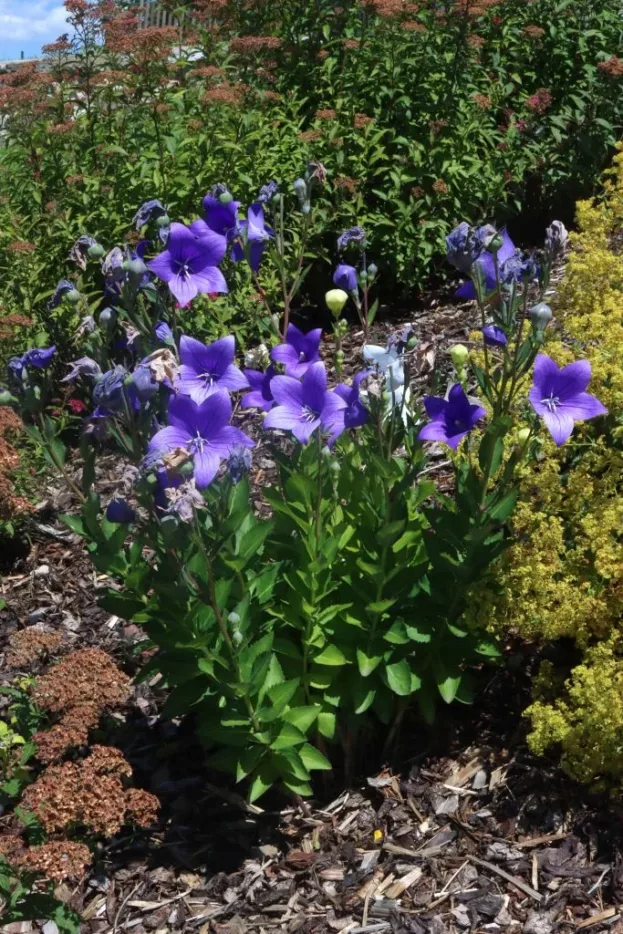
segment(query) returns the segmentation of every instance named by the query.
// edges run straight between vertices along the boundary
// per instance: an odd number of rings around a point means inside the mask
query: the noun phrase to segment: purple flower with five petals
[[[335,391],[346,403],[346,407],[344,411],[344,428],[351,429],[359,427],[367,422],[369,418],[369,412],[361,401],[359,393],[359,388],[362,381],[369,376],[372,371],[368,370],[364,370],[355,375],[351,386],[341,383],[336,386]]]
[[[489,346],[503,347],[507,345],[508,341],[506,334],[498,325],[488,325],[481,329],[485,343]]]
[[[347,264],[339,264],[336,269],[333,276],[333,282],[336,287],[340,288],[349,293],[358,293],[358,276],[356,268]]]
[[[322,335],[322,329],[315,329],[305,334],[293,324],[289,324],[286,334],[286,342],[274,348],[271,353],[271,359],[286,366],[286,375],[297,378],[302,377],[309,367],[320,360],[319,347]]]
[[[190,397],[199,405],[218,390],[236,391],[248,387],[248,381],[239,368],[234,365],[235,341],[234,336],[228,336],[218,340],[207,346],[194,338],[183,335],[180,340],[180,356],[181,364],[176,389],[182,394]]]
[[[456,449],[461,441],[487,413],[483,407],[470,403],[461,385],[457,383],[451,387],[447,399],[439,397],[424,397],[424,405],[427,413],[432,420],[419,431],[418,439],[424,441],[438,441],[446,443],[451,449]]]
[[[323,362],[318,362],[310,365],[300,382],[290,376],[275,376],[270,385],[277,405],[268,412],[264,420],[264,427],[291,432],[301,444],[306,444],[316,429],[320,428],[328,433],[333,442],[344,429],[344,412],[346,408],[346,402],[341,396],[327,389],[327,375]]]
[[[226,238],[228,242],[235,238],[239,232],[238,210],[241,203],[232,199],[223,204],[220,198],[211,193],[203,199],[204,218],[193,223],[190,228],[198,236],[204,236],[207,232],[211,231]]]
[[[182,224],[174,222],[171,226],[166,249],[149,262],[148,267],[159,278],[168,284],[169,288],[181,307],[185,307],[200,293],[221,292],[225,294],[228,290],[224,277],[217,264],[222,261],[226,250],[226,242],[224,237],[211,231],[198,238],[193,231]]]
[[[148,453],[164,453],[179,448],[185,449],[193,459],[196,488],[202,489],[208,486],[217,474],[221,462],[228,459],[232,451],[239,446],[251,448],[256,445],[245,433],[229,424],[232,412],[232,404],[227,391],[216,391],[201,405],[197,405],[190,397],[181,395],[173,398],[169,407],[168,426],[158,431],[150,441]]]
[[[274,406],[275,402],[271,388],[271,383],[276,374],[275,366],[271,365],[264,371],[260,371],[249,369],[245,369],[244,373],[252,390],[243,396],[241,403],[241,408],[257,408],[262,411],[267,412]]]
[[[575,361],[561,368],[546,354],[538,354],[535,361],[533,377],[533,386],[529,394],[529,400],[534,410],[543,420],[557,446],[562,445],[571,435],[575,422],[587,420],[607,413],[607,410],[595,396],[586,392],[591,376],[591,364],[587,361]]]

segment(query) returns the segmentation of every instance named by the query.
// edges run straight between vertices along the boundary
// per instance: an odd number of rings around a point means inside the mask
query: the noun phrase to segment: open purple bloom
[[[274,348],[271,353],[271,360],[285,365],[287,375],[298,378],[302,377],[309,367],[320,359],[319,347],[322,335],[322,329],[314,329],[306,334],[301,331],[293,324],[289,324],[286,334],[286,342]]]
[[[476,261],[483,274],[485,285],[486,292],[495,291],[496,285],[495,265],[493,255],[487,251],[481,252]],[[499,232],[502,240],[502,245],[497,253],[497,259],[500,266],[514,255],[516,251],[515,246],[505,229]],[[468,281],[461,286],[455,293],[455,298],[470,299],[476,299],[476,294],[473,283],[474,282]]]
[[[336,386],[335,391],[346,403],[346,407],[344,410],[344,427],[347,429],[353,429],[361,426],[367,422],[369,418],[369,412],[361,401],[359,393],[359,388],[362,381],[369,376],[371,371],[365,370],[355,375],[351,386],[341,383]]]
[[[456,449],[461,439],[471,431],[480,419],[486,415],[486,410],[482,407],[470,403],[461,385],[457,383],[451,387],[447,399],[439,397],[424,397],[424,405],[427,413],[432,420],[419,431],[418,439],[424,441],[438,441],[446,443],[451,449]]]
[[[571,435],[575,422],[587,420],[603,414],[607,414],[607,410],[595,396],[586,392],[591,376],[591,364],[587,361],[576,361],[561,368],[546,354],[538,354],[535,361],[533,377],[533,386],[529,394],[529,400],[534,410],[543,420],[557,446],[562,445]]]
[[[121,524],[128,524],[134,521],[136,514],[132,508],[125,499],[118,498],[110,501],[106,510],[106,517],[109,522]]]
[[[498,325],[488,325],[482,328],[482,332],[485,343],[489,346],[493,346],[502,347],[507,345],[508,341],[507,337],[503,330]]]
[[[139,230],[153,219],[154,220],[167,214],[166,209],[158,199],[153,199],[143,203],[139,208],[133,219],[136,229]]]
[[[362,248],[366,246],[366,231],[360,226],[354,226],[346,230],[338,237],[337,244],[338,250],[342,251],[351,243]]]
[[[37,348],[29,350],[24,354],[22,359],[25,366],[30,366],[36,369],[44,369],[49,366],[56,352],[56,348],[54,345],[48,348]]]
[[[58,281],[53,294],[46,306],[46,310],[50,311],[59,306],[64,295],[75,289],[75,285],[68,280],[67,279]]]
[[[264,372],[250,369],[245,369],[244,373],[252,390],[243,396],[241,403],[241,408],[257,408],[262,411],[267,412],[274,406],[275,402],[271,388],[271,382],[276,374],[275,366],[271,365]]]
[[[148,452],[166,452],[179,448],[187,450],[193,461],[196,486],[200,489],[207,487],[214,478],[222,461],[227,459],[236,446],[251,448],[256,445],[245,433],[229,424],[232,412],[231,400],[227,392],[217,391],[200,406],[187,396],[179,395],[173,398],[169,407],[168,426],[158,431],[150,441]]]
[[[306,444],[316,429],[320,428],[328,433],[333,441],[344,429],[344,412],[346,408],[346,402],[340,395],[327,390],[327,375],[323,362],[318,362],[310,365],[300,382],[290,376],[277,376],[272,380],[271,387],[277,405],[268,412],[264,420],[264,427],[291,432],[300,443]]]
[[[235,240],[232,249],[232,259],[236,262],[244,258],[247,254],[247,246],[249,265],[253,271],[257,271],[259,267],[263,253],[268,243],[274,235],[273,230],[265,224],[263,207],[261,203],[255,202],[248,209],[246,221],[240,221],[239,226],[241,237]]]
[[[198,293],[220,292],[226,293],[228,289],[224,277],[217,264],[221,262],[225,254],[226,245],[225,238],[213,235],[198,238],[186,225],[174,222],[171,227],[166,250],[156,256],[148,265],[150,270],[168,284],[170,290],[177,300],[181,307],[186,307]]]
[[[181,363],[178,381],[176,387],[180,393],[191,397],[199,405],[218,390],[234,391],[246,388],[249,383],[239,368],[234,365],[235,339],[231,336],[220,339],[207,346],[194,338],[183,335],[180,340],[180,357]]]
[[[348,293],[358,293],[358,276],[356,268],[347,264],[339,264],[333,275],[333,282],[337,287],[342,289]]]
[[[85,356],[74,361],[70,364],[71,368],[70,372],[59,381],[62,383],[72,382],[80,377],[95,378],[103,375],[100,366],[96,361],[89,357]]]

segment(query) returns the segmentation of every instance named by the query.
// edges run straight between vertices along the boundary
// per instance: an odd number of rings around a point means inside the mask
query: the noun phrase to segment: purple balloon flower
[[[432,420],[419,431],[418,439],[424,441],[440,441],[446,443],[451,449],[456,449],[461,439],[471,431],[479,420],[486,416],[486,410],[482,407],[470,403],[461,385],[457,383],[451,387],[447,399],[439,397],[424,397],[424,403],[427,413]]]
[[[485,284],[485,288],[488,292],[493,291],[496,287],[495,265],[493,255],[487,251],[481,252],[476,261],[483,273]],[[516,248],[506,230],[503,230],[499,233],[502,240],[502,245],[497,253],[497,259],[500,266],[509,259],[516,254]],[[473,282],[469,281],[461,286],[455,293],[455,298],[476,299],[476,294]]]
[[[260,371],[249,369],[245,369],[244,374],[247,379],[252,391],[244,395],[241,401],[241,408],[257,408],[267,413],[274,406],[275,402],[271,388],[271,382],[276,374],[275,366],[271,365],[264,371]]]
[[[148,453],[159,452],[165,453],[178,448],[186,448],[193,461],[196,486],[201,490],[209,485],[218,471],[221,461],[226,460],[237,446],[251,448],[256,445],[245,433],[229,424],[232,412],[232,404],[227,391],[216,391],[203,405],[197,405],[190,397],[181,395],[173,398],[169,407],[168,426],[157,432],[149,443]]]
[[[163,321],[158,321],[154,328],[154,334],[159,341],[166,344],[173,344],[174,342],[173,333],[169,325]]]
[[[319,347],[322,335],[322,329],[314,329],[306,334],[301,331],[293,324],[289,324],[286,334],[286,342],[274,348],[271,353],[271,360],[285,365],[287,376],[301,378],[310,366],[320,360]]]
[[[349,293],[358,292],[358,277],[357,270],[353,266],[346,264],[339,264],[336,269],[333,276],[333,282],[336,287],[340,288]]]
[[[263,253],[269,241],[274,235],[273,229],[266,226],[262,203],[254,202],[248,209],[246,221],[240,221],[238,226],[242,237],[235,240],[232,249],[232,259],[236,262],[246,257],[245,245],[248,245],[248,251],[249,265],[253,271],[257,271],[259,267]]]
[[[482,328],[482,332],[485,343],[489,346],[493,346],[502,347],[507,345],[508,341],[507,337],[503,330],[498,325],[489,325]]]
[[[344,412],[347,404],[341,396],[327,390],[327,375],[323,362],[318,362],[310,365],[300,382],[290,376],[277,376],[272,380],[271,387],[277,405],[268,412],[264,420],[264,427],[290,431],[301,444],[306,444],[317,428],[321,428],[330,435],[333,442],[344,429]]]
[[[181,363],[178,380],[176,387],[181,394],[189,396],[198,404],[202,403],[218,390],[234,391],[248,387],[247,380],[239,368],[234,365],[235,339],[231,336],[220,339],[207,346],[194,338],[183,335],[180,340],[180,357]]]
[[[535,361],[533,377],[533,386],[529,394],[529,400],[534,410],[543,420],[557,446],[562,445],[571,435],[575,422],[587,420],[603,414],[607,414],[607,410],[595,396],[586,392],[591,376],[591,364],[587,361],[576,361],[561,368],[546,354],[538,354]]]
[[[198,237],[185,225],[174,222],[171,227],[166,249],[149,262],[148,266],[161,280],[165,281],[181,307],[186,307],[198,293],[220,292],[225,293],[229,290],[222,273],[217,267],[224,257],[226,249],[226,242],[224,237],[209,230],[204,236]]]
[[[351,386],[341,383],[336,386],[335,391],[346,403],[346,407],[344,411],[344,428],[351,429],[359,427],[366,423],[369,418],[369,412],[361,401],[359,393],[359,388],[362,381],[370,374],[370,370],[364,370],[355,375]]]
[[[56,348],[54,345],[48,348],[38,348],[29,350],[23,355],[22,359],[25,366],[30,366],[36,369],[44,369],[49,366],[56,352]]]
[[[134,521],[136,514],[132,508],[125,499],[116,498],[109,502],[106,512],[106,517],[109,522],[121,524],[128,524]]]

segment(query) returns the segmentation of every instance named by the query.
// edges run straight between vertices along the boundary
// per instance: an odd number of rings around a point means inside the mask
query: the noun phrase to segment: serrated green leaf
[[[400,696],[407,696],[411,693],[412,685],[411,669],[407,660],[402,660],[385,666],[385,674],[389,688],[396,694]]]
[[[332,770],[331,764],[320,751],[310,744],[305,744],[297,750],[306,768],[311,771],[318,770]]]

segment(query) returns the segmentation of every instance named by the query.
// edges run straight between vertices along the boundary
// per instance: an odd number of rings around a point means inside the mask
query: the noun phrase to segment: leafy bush
[[[309,241],[309,251],[322,265],[338,229],[357,223],[374,231],[374,249],[388,285],[411,293],[422,283],[443,243],[443,236],[458,217],[515,216],[520,208],[544,211],[565,204],[592,185],[622,126],[620,13],[609,0],[539,0],[533,3],[460,1],[411,3],[389,0],[316,8],[290,0],[278,5],[198,0],[180,5],[180,28],[135,30],[131,15],[111,4],[67,0],[76,40],[61,39],[46,49],[47,71],[25,66],[3,78],[0,88],[0,107],[8,120],[9,140],[0,157],[6,184],[0,205],[0,270],[9,310],[36,314],[58,344],[60,322],[42,311],[69,244],[85,231],[108,243],[116,240],[139,203],[157,196],[176,218],[189,218],[205,189],[226,177],[234,194],[248,202],[267,178],[288,179],[307,161],[322,161],[330,177]],[[252,296],[264,290],[274,304],[280,293],[278,269],[266,266],[259,291],[247,278],[247,290],[238,290],[236,315],[248,318],[257,307]],[[319,298],[310,277],[298,303]]]
[[[370,367],[330,390],[320,351],[321,329],[305,334],[288,321],[291,301],[302,283],[306,237],[322,172],[311,165],[290,199],[273,187],[241,217],[224,184],[204,198],[204,216],[188,226],[163,218],[163,206],[152,201],[140,209],[145,223],[169,227],[165,249],[147,261],[112,250],[104,260],[109,312],[82,329],[81,355],[64,380],[79,384],[89,410],[80,450],[85,461],[81,481],[71,475],[49,406],[58,389],[54,377],[55,347],[32,349],[9,363],[9,388],[3,399],[21,411],[27,427],[83,503],[80,515],[67,517],[69,526],[85,538],[94,564],[116,581],[102,603],[111,612],[141,624],[158,650],[147,667],[162,672],[171,691],[167,709],[174,715],[192,712],[215,764],[249,780],[249,796],[255,800],[277,780],[294,793],[311,794],[310,773],[330,767],[340,743],[350,769],[362,735],[384,725],[388,749],[410,703],[431,722],[437,700],[470,702],[472,669],[500,653],[483,631],[461,626],[467,592],[506,546],[505,525],[515,506],[514,471],[535,453],[541,420],[559,446],[566,441],[575,421],[606,414],[603,405],[586,392],[591,367],[581,361],[562,371],[540,350],[552,312],[544,302],[529,303],[548,288],[552,260],[566,242],[564,225],[553,223],[538,259],[515,250],[509,236],[488,225],[475,230],[463,222],[448,238],[448,259],[472,280],[463,287],[479,300],[484,342],[481,366],[461,344],[452,348],[454,378],[445,396],[424,398],[426,425],[408,378],[417,341],[410,328],[384,347],[365,343],[361,354]],[[285,312],[272,323],[281,343],[254,352],[263,369],[237,369],[233,336],[223,337],[208,346],[180,331],[180,322],[197,293],[224,292],[228,286],[219,267],[230,255],[241,278],[271,261],[281,275]],[[369,262],[366,231],[357,226],[341,233],[339,246],[357,266],[341,262],[326,300],[336,320],[351,300],[366,331],[376,309],[368,291],[376,286],[377,269]],[[125,488],[104,509],[92,488],[96,457],[106,436],[128,460]],[[248,417],[254,407],[263,417],[276,470],[268,486],[250,488],[249,468],[259,415]],[[445,443],[451,451],[455,474],[453,495],[439,493],[427,467],[425,442]],[[84,303],[84,296],[61,281],[54,301]],[[86,238],[71,251],[75,257],[104,250]],[[335,366],[340,367],[341,326],[336,328]],[[465,393],[478,391],[483,405]]]
[[[524,472],[519,503],[513,520],[514,542],[470,607],[470,618],[480,625],[486,616],[493,631],[514,631],[531,640],[550,642],[564,637],[575,641],[581,662],[573,671],[548,664],[537,681],[535,702],[527,712],[534,728],[529,740],[537,753],[555,744],[561,748],[563,767],[579,781],[621,784],[622,767],[619,755],[623,734],[619,684],[623,670],[621,632],[623,605],[623,567],[621,563],[621,482],[623,458],[620,426],[605,434],[595,430],[597,423],[588,425],[569,446],[557,452],[548,444],[544,448],[545,459]],[[557,360],[564,363],[580,348],[590,361],[604,401],[620,421],[623,398],[623,363],[620,350],[623,338],[623,262],[620,234],[623,223],[623,152],[621,146],[601,200],[579,203],[577,210],[579,228],[561,287],[557,315],[562,331],[548,336],[547,351]]]

